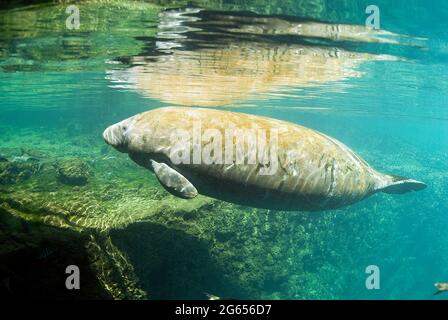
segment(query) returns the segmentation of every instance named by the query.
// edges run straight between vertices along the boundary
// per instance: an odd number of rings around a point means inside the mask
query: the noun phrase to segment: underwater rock
[[[75,159],[66,159],[62,161],[58,164],[57,174],[58,180],[64,184],[69,185],[78,185],[78,186],[87,184],[88,178],[91,174],[90,168],[87,163],[79,159],[73,158]]]
[[[40,170],[40,164],[37,162],[31,161],[33,162],[21,161],[0,161],[0,184],[12,184],[29,179],[31,176]]]
[[[0,206],[0,240],[2,244],[0,251],[0,296],[8,298],[21,298],[62,299],[106,299],[119,298],[126,299],[145,298],[137,290],[133,290],[132,279],[119,269],[120,262],[113,259],[114,253],[107,244],[107,238],[77,232],[73,230],[55,228],[51,226],[26,220],[14,215],[14,211]],[[67,290],[64,285],[66,277],[64,270],[71,264],[77,265],[82,271],[82,285],[80,290]],[[106,245],[108,251],[96,250]]]

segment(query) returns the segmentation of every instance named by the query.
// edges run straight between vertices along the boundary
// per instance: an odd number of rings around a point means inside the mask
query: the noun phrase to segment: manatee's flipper
[[[155,174],[159,181],[166,190],[172,194],[178,197],[189,199],[196,197],[198,194],[197,190],[185,177],[175,170],[164,163],[159,163],[151,159],[151,164]]]
[[[400,194],[412,191],[418,191],[424,189],[427,185],[424,183],[416,180],[398,176],[394,176],[386,176],[388,181],[379,189],[379,191],[391,194]]]

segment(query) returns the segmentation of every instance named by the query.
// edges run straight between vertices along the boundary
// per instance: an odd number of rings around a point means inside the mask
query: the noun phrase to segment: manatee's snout
[[[103,133],[103,137],[106,143],[112,146],[119,151],[124,152],[125,152],[126,142],[126,133],[128,129],[126,120],[121,122],[117,123],[106,128],[104,132]]]

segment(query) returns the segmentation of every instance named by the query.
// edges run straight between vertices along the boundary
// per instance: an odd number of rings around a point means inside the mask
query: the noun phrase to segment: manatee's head
[[[106,143],[112,146],[119,151],[124,153],[128,153],[128,145],[130,132],[132,131],[132,126],[135,121],[134,117],[131,117],[108,127],[103,133],[103,137]]]

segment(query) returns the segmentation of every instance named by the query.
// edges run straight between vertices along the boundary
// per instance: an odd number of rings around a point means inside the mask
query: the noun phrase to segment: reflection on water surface
[[[290,91],[292,87],[296,89],[319,86],[325,83],[339,81],[354,77],[361,77],[363,73],[358,70],[359,65],[365,61],[400,60],[395,56],[350,50],[344,41],[354,41],[359,44],[373,42],[398,44],[399,35],[384,31],[379,31],[356,25],[334,24],[282,16],[265,16],[248,13],[217,12],[191,8],[163,11],[159,16],[158,32],[154,38],[140,38],[146,45],[146,51],[142,54],[120,60],[131,65],[128,69],[109,70],[107,77],[119,87],[135,88],[144,95],[171,104],[201,106],[213,106],[230,105],[255,97],[269,99],[270,94],[278,95]],[[337,90],[341,90],[346,85],[342,83]]]

